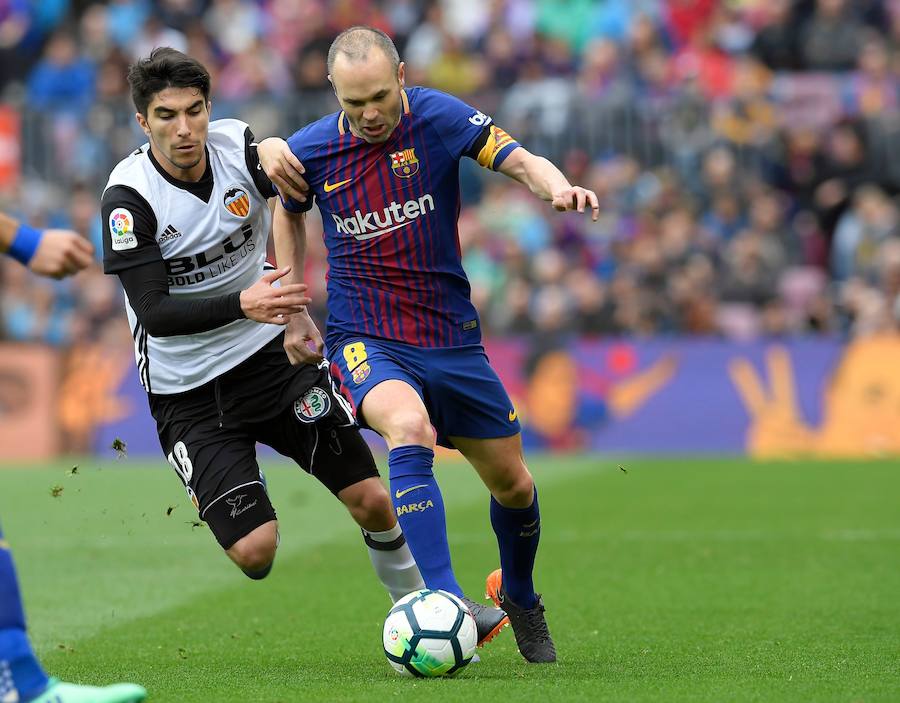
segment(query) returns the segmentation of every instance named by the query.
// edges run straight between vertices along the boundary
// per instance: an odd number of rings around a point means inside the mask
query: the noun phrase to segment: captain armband
[[[487,130],[486,140],[478,153],[476,161],[483,167],[494,170],[495,166],[495,161],[497,157],[503,149],[516,141],[500,127],[492,124]]]

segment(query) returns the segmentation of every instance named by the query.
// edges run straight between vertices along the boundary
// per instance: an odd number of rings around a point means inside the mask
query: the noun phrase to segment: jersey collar
[[[204,172],[200,179],[196,182],[184,181],[177,179],[166,171],[158,162],[152,153],[152,150],[148,147],[146,153],[149,159],[159,174],[168,182],[174,186],[191,193],[196,197],[208,203],[213,191],[214,182],[210,156],[208,148],[205,145],[206,167]]]

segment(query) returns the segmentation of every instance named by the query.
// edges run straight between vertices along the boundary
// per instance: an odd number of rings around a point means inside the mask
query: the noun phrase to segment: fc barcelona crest
[[[364,362],[354,369],[352,373],[352,378],[355,384],[359,385],[367,379],[371,372],[371,368],[368,362]]]
[[[250,206],[250,200],[246,191],[237,185],[233,185],[226,189],[224,197],[224,207],[231,213],[239,217],[245,217],[249,214]]]
[[[419,161],[415,155],[414,148],[410,148],[392,153],[389,156],[393,173],[399,177],[408,178],[416,174],[419,169]]]

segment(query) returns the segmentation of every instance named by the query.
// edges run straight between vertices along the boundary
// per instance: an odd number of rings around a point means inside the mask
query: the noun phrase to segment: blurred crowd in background
[[[458,95],[490,115],[526,147],[555,161],[572,181],[598,192],[602,213],[599,225],[578,214],[557,214],[518,185],[464,162],[460,237],[474,296],[488,334],[711,335],[740,339],[805,334],[856,336],[895,328],[900,311],[900,0],[328,0],[0,0],[0,97],[21,132],[21,171],[0,188],[0,205],[38,225],[73,227],[100,246],[99,196],[113,165],[145,139],[137,127],[125,77],[128,65],[160,44],[176,47],[203,61],[213,75],[213,117],[238,117],[250,123],[257,136],[288,135],[307,122],[338,108],[326,78],[326,50],[337,32],[353,24],[373,24],[392,35],[407,65],[407,84],[432,86]],[[7,260],[0,269],[0,339],[42,341],[57,345],[126,334],[118,281],[95,269],[61,284],[38,280]],[[312,216],[308,275],[321,321],[326,306],[321,224]]]

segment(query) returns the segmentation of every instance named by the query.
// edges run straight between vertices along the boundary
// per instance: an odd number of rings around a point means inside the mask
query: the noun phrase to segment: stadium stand
[[[443,2],[348,0],[117,0],[104,4],[65,0],[0,3],[0,204],[34,223],[80,229],[100,247],[99,196],[110,167],[141,140],[124,77],[128,63],[156,45],[171,45],[193,54],[214,70],[213,117],[236,116],[252,124],[258,136],[281,134],[337,107],[324,76],[327,46],[337,31],[351,24],[367,22],[393,34],[408,65],[408,82],[447,89],[481,108],[530,149],[555,159],[573,180],[598,191],[604,209],[599,227],[584,216],[559,216],[509,183],[473,167],[462,172],[464,200],[459,232],[476,303],[490,334],[708,335],[739,339],[804,335],[854,336],[895,329],[900,308],[900,109],[900,3],[888,1],[571,0],[563,13],[549,0],[447,0]],[[54,282],[26,277],[14,261],[0,263],[0,339],[65,346],[85,340],[127,338],[116,288],[98,268],[70,281]],[[314,235],[308,263],[320,319],[324,304],[323,248]]]

